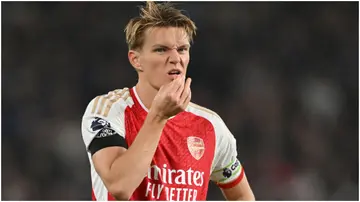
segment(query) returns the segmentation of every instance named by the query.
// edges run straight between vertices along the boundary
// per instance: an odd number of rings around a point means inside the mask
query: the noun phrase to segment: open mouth
[[[167,73],[170,75],[179,75],[182,73],[178,70],[171,70],[171,71]]]

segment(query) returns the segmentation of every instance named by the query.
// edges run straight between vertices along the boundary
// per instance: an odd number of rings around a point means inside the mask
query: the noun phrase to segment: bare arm
[[[110,147],[102,149],[95,153],[92,157],[95,169],[103,181],[109,192],[118,200],[128,200],[135,189],[139,186],[146,174],[150,165],[159,141],[161,134],[166,122],[151,114],[149,114],[144,123],[136,138],[131,146],[128,150],[122,147]]]
[[[247,179],[245,175],[244,176],[240,183],[231,188],[227,189],[222,188],[221,190],[226,200],[233,201],[255,201],[255,197],[249,184]]]

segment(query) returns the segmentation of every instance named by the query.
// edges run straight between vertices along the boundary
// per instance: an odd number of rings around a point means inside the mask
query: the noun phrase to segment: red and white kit
[[[206,200],[209,181],[213,181],[223,188],[231,188],[240,182],[244,175],[243,169],[237,158],[236,140],[220,117],[216,113],[192,103],[183,111],[168,121],[164,129],[157,149],[148,172],[141,184],[134,192],[130,200],[172,200],[183,201]],[[105,95],[98,96],[90,102],[84,114],[82,122],[82,136],[87,149],[96,136],[117,135],[122,136],[129,148],[135,139],[147,115],[148,111],[141,102],[134,87],[112,91]],[[91,167],[91,175],[93,190],[93,200],[105,201],[114,199],[108,192],[101,179],[95,170],[90,153],[88,153]],[[95,121],[109,128],[99,134],[100,128],[94,128]]]

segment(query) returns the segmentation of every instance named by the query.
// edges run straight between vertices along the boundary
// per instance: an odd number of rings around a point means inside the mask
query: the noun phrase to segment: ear
[[[137,71],[143,71],[143,70],[140,63],[140,57],[139,59],[140,53],[138,52],[133,50],[129,50],[128,54],[128,58],[131,64],[136,70]]]

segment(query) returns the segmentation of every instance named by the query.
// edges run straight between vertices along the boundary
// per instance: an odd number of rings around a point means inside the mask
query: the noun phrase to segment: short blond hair
[[[184,28],[189,38],[190,42],[192,42],[193,38],[196,34],[196,27],[194,22],[190,18],[183,14],[181,10],[174,8],[173,5],[167,2],[165,3],[156,3],[152,1],[147,1],[145,7],[140,7],[140,16],[131,19],[127,25],[125,29],[126,37],[126,41],[130,50],[141,49],[143,45],[144,41],[144,34],[147,29],[157,27],[177,27]]]

